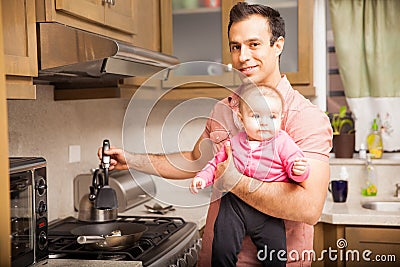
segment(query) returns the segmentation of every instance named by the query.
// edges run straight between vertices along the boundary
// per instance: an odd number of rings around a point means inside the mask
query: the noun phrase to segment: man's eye
[[[260,118],[260,115],[258,114],[253,114],[253,118],[258,119]]]
[[[232,45],[231,47],[231,51],[233,51],[240,50],[240,46],[238,45]]]
[[[270,119],[275,119],[278,118],[274,115],[270,115]]]
[[[250,46],[251,48],[255,48],[261,44],[259,43],[251,43]]]

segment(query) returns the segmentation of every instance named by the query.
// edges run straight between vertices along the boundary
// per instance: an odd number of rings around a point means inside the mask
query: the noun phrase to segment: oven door
[[[34,263],[34,231],[35,227],[34,220],[32,173],[30,170],[21,172],[10,174],[10,206],[11,236],[10,234],[11,242],[12,266],[27,266]]]

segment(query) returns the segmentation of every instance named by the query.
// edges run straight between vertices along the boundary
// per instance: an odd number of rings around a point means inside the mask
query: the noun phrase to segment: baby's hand
[[[198,193],[198,189],[204,189],[206,185],[206,181],[198,177],[195,177],[192,181],[189,188],[191,192],[191,193],[196,194]]]
[[[296,158],[294,162],[293,168],[292,171],[294,175],[300,175],[304,174],[307,168],[308,163],[306,158]]]

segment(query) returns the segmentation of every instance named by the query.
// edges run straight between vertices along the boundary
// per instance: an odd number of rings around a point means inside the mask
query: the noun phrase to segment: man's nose
[[[240,50],[240,54],[239,58],[241,62],[243,62],[247,61],[250,57],[250,52],[247,46],[243,45],[242,45]]]

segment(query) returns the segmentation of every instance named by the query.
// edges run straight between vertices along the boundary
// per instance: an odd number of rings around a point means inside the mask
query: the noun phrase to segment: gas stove
[[[116,222],[122,222],[140,224],[144,224],[147,228],[139,240],[134,243],[131,247],[117,251],[94,250],[77,242],[77,236],[72,235],[71,230],[77,227],[87,225],[92,225],[93,223],[82,222],[73,217],[69,217],[55,221],[49,224],[48,232],[49,258],[97,260],[124,261],[141,261],[144,266],[170,266],[195,266],[201,246],[201,239],[198,232],[196,223],[186,222],[181,218],[177,217],[137,216],[118,216]]]

